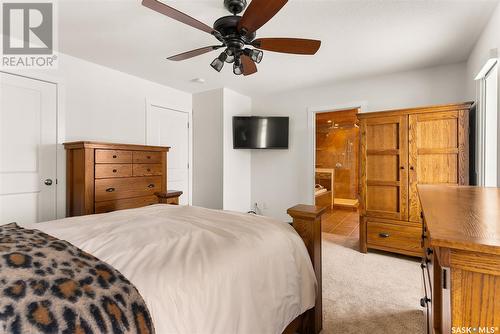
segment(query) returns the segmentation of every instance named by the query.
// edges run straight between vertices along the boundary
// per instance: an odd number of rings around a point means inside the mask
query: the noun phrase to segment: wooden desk
[[[451,333],[453,327],[477,328],[473,333],[497,333],[500,329],[500,188],[485,188],[461,186],[418,185],[418,191],[423,212],[424,224],[422,237],[425,251],[422,266],[427,288],[426,295],[420,303],[429,310],[428,325],[430,333]]]

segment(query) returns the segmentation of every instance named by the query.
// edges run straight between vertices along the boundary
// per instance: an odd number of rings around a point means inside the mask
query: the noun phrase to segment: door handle
[[[115,188],[111,187],[112,188],[108,188],[107,187],[106,192],[114,192],[115,190]]]
[[[45,181],[44,179],[44,184],[48,186],[51,186],[53,183],[52,179],[46,179]]]
[[[427,307],[427,305],[430,301],[431,303],[431,299],[427,297],[422,298],[420,299],[420,303],[421,307]]]
[[[387,238],[391,235],[388,233],[379,233],[379,237],[383,238]]]

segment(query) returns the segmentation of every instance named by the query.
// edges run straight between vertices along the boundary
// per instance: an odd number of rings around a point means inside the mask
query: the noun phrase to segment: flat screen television
[[[233,149],[288,149],[289,125],[289,117],[267,117],[245,116],[235,116],[233,119]]]

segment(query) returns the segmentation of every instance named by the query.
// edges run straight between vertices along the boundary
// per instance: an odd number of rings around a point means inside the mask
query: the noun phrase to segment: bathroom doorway
[[[358,210],[359,202],[358,198],[359,176],[359,128],[357,116],[359,108],[337,111],[315,113],[315,151],[315,204],[319,206],[326,206],[330,209],[323,224],[323,232],[338,234],[345,236],[358,237]]]

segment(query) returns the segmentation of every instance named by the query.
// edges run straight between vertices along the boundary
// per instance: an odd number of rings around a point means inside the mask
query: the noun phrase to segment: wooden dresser
[[[91,142],[71,142],[64,144],[67,156],[67,216],[75,216],[108,212],[121,209],[134,208],[159,203],[155,192],[163,192],[167,190],[166,177],[166,168],[168,147],[164,147],[118,144]]]
[[[425,251],[422,264],[422,268],[425,285],[425,295],[420,302],[426,310],[427,322],[427,333],[500,333],[500,188],[490,188],[447,186],[419,185],[418,190],[424,217],[424,222],[422,238]]]
[[[468,136],[469,128],[468,113],[472,103],[462,103],[449,105],[359,114],[361,139],[360,147],[360,251],[365,252],[370,248],[417,256],[421,256],[421,245],[420,240],[422,223],[420,205],[417,193],[417,184],[445,184],[468,185]]]

